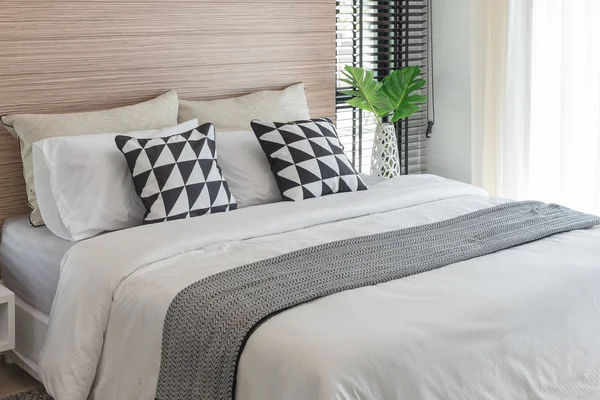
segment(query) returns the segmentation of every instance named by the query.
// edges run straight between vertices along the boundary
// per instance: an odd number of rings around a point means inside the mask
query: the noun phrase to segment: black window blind
[[[361,0],[336,0],[336,45],[338,90],[348,89],[339,79],[345,65],[353,65],[374,70],[379,80],[392,70],[411,65],[419,65],[422,71],[422,77],[428,80],[428,0],[403,0],[389,1]],[[373,138],[376,125],[375,119],[370,114],[354,108],[345,103],[348,97],[338,91],[336,98],[336,118],[338,131],[347,153],[359,171],[369,173]],[[422,110],[405,120],[399,122],[396,127],[399,145],[402,173],[421,173],[427,171],[426,154],[428,115],[427,105],[423,105]],[[426,95],[428,90],[427,84],[421,92]]]

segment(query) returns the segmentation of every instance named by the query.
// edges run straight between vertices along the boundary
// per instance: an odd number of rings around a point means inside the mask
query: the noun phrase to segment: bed
[[[236,399],[420,398],[561,399],[591,396],[600,386],[600,368],[598,328],[600,273],[598,269],[600,229],[574,231],[380,285],[346,291],[295,307],[269,319],[252,333],[239,359]],[[159,370],[162,327],[169,305],[178,292],[194,281],[223,270],[309,246],[357,236],[430,223],[500,204],[505,201],[488,197],[479,189],[433,176],[413,176],[380,183],[363,192],[341,194],[295,203],[280,203],[171,223],[146,226],[91,239],[74,247],[66,259],[53,313],[54,323],[73,329],[50,331],[41,360],[42,377],[48,388],[60,398],[84,398],[91,387],[91,399],[154,399]]]
[[[381,285],[342,292],[294,308],[270,318],[252,334],[240,358],[236,399],[435,398],[586,398],[598,390],[600,362],[597,356],[600,273],[598,269],[600,228],[567,233]],[[410,176],[375,184],[367,192],[348,193],[295,203],[279,203],[170,223],[146,226],[104,235],[75,245],[65,262],[53,313],[54,323],[73,328],[51,330],[42,358],[42,378],[58,398],[84,398],[91,387],[90,399],[153,399],[159,372],[162,324],[172,298],[189,283],[228,268],[302,248],[356,236],[435,222],[507,202],[486,196],[480,189],[433,176]],[[10,222],[5,229],[10,233],[12,224],[21,225],[18,219]],[[80,340],[94,345],[81,348]]]

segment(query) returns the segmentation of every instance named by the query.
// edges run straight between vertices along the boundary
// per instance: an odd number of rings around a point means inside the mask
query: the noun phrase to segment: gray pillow
[[[283,122],[310,119],[309,110],[305,93],[304,84],[300,83],[281,90],[266,90],[239,97],[208,101],[194,101],[180,100],[179,107],[179,121],[184,121],[195,119],[201,124],[210,122],[214,125],[217,133],[231,131],[251,131],[250,122],[255,119],[270,121],[279,121]]]
[[[32,144],[37,141],[53,137],[108,133],[123,133],[135,131],[159,129],[177,125],[178,99],[176,92],[170,91],[151,100],[133,105],[108,110],[80,113],[56,114],[27,114],[2,116],[0,120],[13,136],[19,139],[25,180],[27,189],[28,201],[32,209],[30,216],[30,223],[35,226],[40,226],[44,224],[37,201],[34,182],[32,148]]]

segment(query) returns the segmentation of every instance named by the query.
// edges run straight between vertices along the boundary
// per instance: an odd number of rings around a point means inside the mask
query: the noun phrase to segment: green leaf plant
[[[341,81],[351,86],[352,90],[342,90],[341,93],[352,97],[345,102],[352,106],[374,114],[379,125],[383,125],[383,119],[389,116],[389,122],[394,123],[415,113],[421,109],[420,104],[426,103],[427,97],[417,93],[426,83],[425,79],[419,78],[421,71],[418,66],[409,66],[392,72],[380,82],[376,79],[373,71],[353,66],[345,66],[343,73],[344,77]]]

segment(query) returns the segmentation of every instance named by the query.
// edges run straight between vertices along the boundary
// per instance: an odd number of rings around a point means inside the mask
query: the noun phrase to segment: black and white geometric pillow
[[[367,187],[345,154],[332,120],[328,118],[315,119],[283,123],[256,121],[252,121],[251,125],[268,159],[284,200],[295,201],[337,193],[363,190],[367,190]]]
[[[205,214],[229,211],[238,208],[216,161],[215,131],[213,124],[205,124],[186,133],[160,138],[141,139],[120,135],[115,138],[116,145],[125,156],[132,176],[135,188],[146,209],[144,223],[153,223],[195,217]]]

